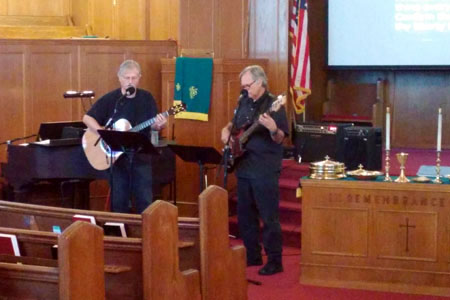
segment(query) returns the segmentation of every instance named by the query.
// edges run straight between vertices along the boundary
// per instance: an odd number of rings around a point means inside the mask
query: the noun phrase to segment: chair
[[[323,114],[322,121],[327,122],[343,122],[354,123],[358,125],[365,125],[377,127],[382,127],[384,106],[384,87],[385,83],[382,79],[378,79],[376,83],[359,83],[329,80],[327,84],[327,99],[323,105]]]

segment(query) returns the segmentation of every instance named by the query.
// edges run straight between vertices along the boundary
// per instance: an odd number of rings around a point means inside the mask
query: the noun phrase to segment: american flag
[[[310,57],[309,48],[308,27],[307,0],[293,0],[292,13],[291,12],[289,33],[292,46],[290,65],[291,65],[290,80],[290,92],[294,103],[294,107],[297,114],[303,113],[305,109],[305,99],[311,94],[310,85]]]

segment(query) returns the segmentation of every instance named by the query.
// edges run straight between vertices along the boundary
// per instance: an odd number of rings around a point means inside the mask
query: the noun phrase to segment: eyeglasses
[[[136,81],[141,77],[139,76],[121,76],[122,79],[126,81]]]
[[[258,80],[255,80],[249,84],[245,84],[240,87],[243,89],[248,89]]]

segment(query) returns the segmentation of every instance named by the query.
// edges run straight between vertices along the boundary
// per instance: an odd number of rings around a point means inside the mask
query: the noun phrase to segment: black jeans
[[[265,251],[268,257],[268,262],[277,263],[281,264],[282,260],[282,239],[281,228],[279,220],[279,198],[278,173],[272,176],[254,179],[244,178],[238,178],[238,206],[237,204],[239,229],[247,251],[247,261],[255,261],[261,257],[261,247],[259,241],[260,232],[259,217],[263,223],[263,233],[262,238]]]
[[[140,214],[152,203],[153,194],[152,193],[152,170],[151,163],[142,159],[139,154],[134,155],[132,165],[130,165],[130,161],[126,154],[122,154],[113,166],[113,177],[111,199],[111,207],[113,212],[129,213],[131,208],[130,196],[134,197],[136,208],[136,212]],[[130,173],[131,175],[131,185],[130,182]]]

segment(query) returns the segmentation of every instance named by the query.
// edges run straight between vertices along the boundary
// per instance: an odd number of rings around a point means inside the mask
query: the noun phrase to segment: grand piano
[[[2,171],[3,175],[13,190],[13,201],[27,202],[30,190],[32,190],[34,185],[44,181],[47,181],[60,186],[61,196],[62,200],[66,198],[66,193],[74,193],[73,187],[75,186],[84,199],[77,204],[71,203],[61,203],[62,206],[66,206],[78,208],[88,208],[89,202],[89,184],[92,180],[99,179],[107,179],[109,175],[108,170],[103,171],[99,171],[93,168],[89,163],[82,148],[80,139],[61,139],[57,140],[51,140],[45,143],[31,143],[24,145],[8,145],[7,151],[8,157],[8,162],[2,166]],[[175,175],[175,154],[167,147],[167,143],[162,139],[156,148],[159,155],[152,155],[153,177],[154,195],[157,195],[161,187],[167,184],[171,184],[171,196],[176,194],[172,192]]]

